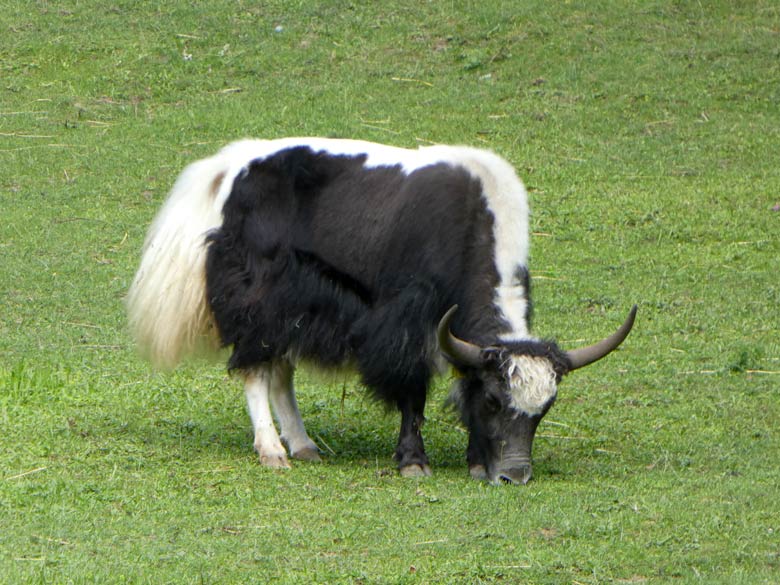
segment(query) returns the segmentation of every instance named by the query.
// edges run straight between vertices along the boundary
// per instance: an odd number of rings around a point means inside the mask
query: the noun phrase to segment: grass
[[[780,9],[771,2],[427,2],[101,3],[67,0],[56,3],[6,2],[0,14],[0,424],[0,581],[9,583],[480,582],[577,583],[775,583],[780,577],[779,467],[780,369],[778,260],[780,105]],[[410,146],[440,141],[490,147],[514,162],[532,197],[535,330],[570,347],[612,331],[634,301],[641,305],[637,327],[620,353],[567,379],[535,445],[535,480],[525,488],[494,487],[469,480],[464,461],[466,435],[442,404],[447,380],[437,386],[425,431],[435,477],[414,482],[397,477],[390,457],[398,422],[364,397],[354,380],[298,378],[301,406],[311,434],[326,451],[326,462],[274,473],[256,464],[240,387],[219,364],[192,363],[171,374],[154,373],[137,358],[125,328],[122,300],[137,263],[144,232],[181,167],[240,136],[341,135]]]

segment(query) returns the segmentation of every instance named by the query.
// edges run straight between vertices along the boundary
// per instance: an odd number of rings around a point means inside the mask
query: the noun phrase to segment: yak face
[[[561,350],[554,342],[532,338],[504,342],[484,347],[456,337],[450,330],[450,322],[457,308],[456,304],[442,317],[438,327],[438,340],[441,353],[464,375],[453,391],[452,400],[459,407],[462,419],[470,431],[468,460],[472,477],[487,478],[492,482],[527,483],[532,475],[531,450],[536,428],[556,399],[557,387],[564,375],[574,370],[594,363],[616,349],[627,337],[633,326],[637,310],[635,305],[622,325],[614,333],[593,345],[568,351]]]
[[[556,368],[554,359],[538,355],[511,353],[507,348],[488,348],[482,351],[482,367],[471,370],[459,381],[453,394],[454,401],[459,407],[461,416],[470,433],[468,458],[472,476],[487,479],[494,483],[526,484],[530,479],[532,474],[531,456],[533,440],[538,424],[553,404],[557,395],[557,385],[563,374],[562,363]]]

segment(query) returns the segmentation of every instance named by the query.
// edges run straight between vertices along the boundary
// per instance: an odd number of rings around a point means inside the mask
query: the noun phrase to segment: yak
[[[395,455],[402,476],[423,476],[432,473],[421,434],[428,391],[433,375],[449,362],[457,373],[451,396],[469,433],[466,459],[473,478],[524,485],[532,476],[531,449],[537,425],[556,400],[558,383],[568,373],[604,357],[622,343],[633,327],[636,305],[616,332],[594,345],[569,351],[530,334],[529,209],[525,187],[508,161],[485,149],[442,145],[406,149],[356,140],[312,138],[235,141],[208,158],[193,163],[182,172],[147,233],[140,265],[126,298],[130,327],[142,352],[158,366],[173,367],[189,354],[229,348],[228,370],[241,373],[259,461],[270,467],[289,467],[288,457],[317,462],[321,453],[304,428],[293,386],[294,367],[304,361],[326,368],[352,366],[373,396],[400,411],[401,425]]]

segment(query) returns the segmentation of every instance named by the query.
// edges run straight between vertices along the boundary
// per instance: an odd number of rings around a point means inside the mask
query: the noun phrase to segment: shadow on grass
[[[234,416],[222,415],[216,417],[210,412],[196,419],[186,413],[179,415],[147,413],[129,417],[122,421],[106,420],[100,433],[117,449],[127,448],[136,456],[146,451],[149,457],[171,458],[186,461],[203,457],[236,460],[254,457],[253,436],[248,417],[238,410]],[[373,417],[344,416],[334,419],[325,413],[306,417],[307,431],[320,448],[323,459],[327,464],[368,466],[394,470],[396,466],[393,456],[400,421],[398,415],[385,413],[378,407]],[[448,423],[434,421],[427,424],[425,436],[428,454],[434,468],[465,468],[466,436]]]

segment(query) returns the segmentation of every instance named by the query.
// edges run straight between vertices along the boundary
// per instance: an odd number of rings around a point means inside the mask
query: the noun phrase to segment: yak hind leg
[[[270,399],[272,406],[281,430],[281,439],[287,446],[292,458],[309,461],[321,461],[319,449],[306,432],[296,399],[293,382],[293,366],[286,360],[274,364],[272,371]]]
[[[254,446],[263,465],[274,468],[290,468],[285,449],[278,435],[271,412],[269,401],[273,384],[273,364],[264,364],[246,372],[244,386],[249,414],[252,422],[254,434]]]
[[[398,462],[400,474],[404,477],[419,477],[428,476],[432,474],[428,458],[425,452],[421,429],[424,419],[425,391],[415,396],[406,396],[398,401],[398,407],[401,412],[401,426],[395,456]]]

